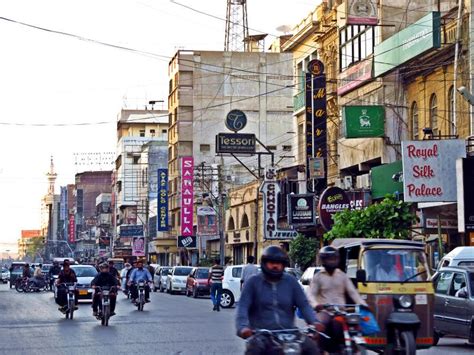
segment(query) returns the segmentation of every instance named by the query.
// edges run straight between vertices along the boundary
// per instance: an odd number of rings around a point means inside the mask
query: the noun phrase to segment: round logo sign
[[[319,218],[321,224],[325,230],[329,231],[334,223],[333,218],[334,215],[339,212],[350,208],[350,200],[348,196],[345,191],[340,188],[336,187],[330,187],[325,190],[321,194],[318,206],[318,210]]]
[[[247,118],[244,112],[240,110],[231,110],[227,115],[226,117],[225,124],[228,129],[232,131],[237,132],[241,130],[246,126],[247,122]]]
[[[298,199],[297,203],[297,207],[303,208],[307,207],[307,204],[306,199],[302,198],[301,198],[299,199]]]
[[[319,60],[314,59],[316,60],[311,60],[308,64],[307,68],[309,73],[312,75],[316,76],[321,75],[324,73],[324,67],[323,63]]]

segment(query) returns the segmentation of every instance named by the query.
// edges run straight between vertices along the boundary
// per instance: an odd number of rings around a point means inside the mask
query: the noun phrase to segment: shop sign
[[[398,32],[386,40],[375,46],[374,51],[374,77],[377,77],[388,72],[404,63],[429,50],[436,48],[440,48],[441,43],[440,16],[440,12],[431,12],[413,24]]]
[[[158,214],[157,223],[158,224],[157,229],[159,231],[169,231],[168,210],[168,169],[164,168],[162,169],[158,169],[158,207],[157,216]]]
[[[186,156],[181,158],[181,235],[185,237],[193,235],[194,203],[194,192],[193,188],[194,176],[194,160],[192,156]]]
[[[474,158],[468,158],[466,159],[459,159],[457,162],[457,184],[458,188],[457,192],[458,196],[457,210],[458,216],[458,232],[467,232],[471,233],[474,232]]]
[[[313,179],[321,179],[325,178],[325,162],[324,158],[310,158],[309,160],[309,164],[310,178]]]
[[[404,191],[404,201],[409,202],[457,202],[456,172],[456,159],[466,156],[465,140],[453,140],[402,141],[402,148],[403,177]]]
[[[442,219],[438,220],[437,218],[426,218],[425,221],[425,228],[430,229],[438,229],[440,225],[442,230],[447,229],[456,229],[458,228],[458,224],[456,219]]]
[[[385,115],[385,110],[383,106],[377,106],[374,105],[370,106],[343,106],[343,121],[345,125],[345,130],[346,138],[356,138],[379,137],[383,137],[385,133],[384,127]]]
[[[143,236],[135,236],[133,237],[132,248],[132,256],[142,257],[145,256],[145,241]]]
[[[260,187],[260,191],[263,195],[263,199],[264,217],[263,215],[264,239],[267,240],[289,239],[297,237],[296,231],[290,230],[282,230],[278,228],[278,208],[279,202],[278,195],[280,191],[279,183],[276,178],[276,167],[270,167],[265,170],[264,181]]]
[[[375,0],[349,0],[345,3],[347,4],[347,8],[346,12],[347,16],[347,25],[377,25],[378,21],[377,14],[377,5]]]
[[[329,187],[323,191],[320,197],[318,208],[319,220],[321,224],[326,231],[329,231],[334,223],[333,216],[337,213],[345,210],[351,208],[351,202],[348,196],[345,191],[340,188],[336,187]]]
[[[129,238],[133,237],[142,236],[144,235],[144,230],[143,225],[120,225],[119,228],[119,232],[120,238]]]
[[[372,78],[372,59],[366,59],[348,68],[338,75],[338,81],[339,84],[337,90],[337,95],[343,95],[349,92],[362,85],[366,82]]]
[[[240,110],[234,109],[229,112],[226,117],[225,124],[228,129],[235,132],[235,133],[241,130],[246,126],[247,122],[247,118],[244,112]]]
[[[68,241],[71,243],[75,243],[75,218],[74,214],[70,214],[69,216],[68,235]]]
[[[291,194],[287,196],[288,202],[288,221],[289,225],[296,226],[308,226],[315,225],[315,198],[314,194]]]
[[[188,249],[197,247],[197,237],[195,236],[178,236],[177,241],[177,247],[180,248],[188,248]]]
[[[371,169],[371,190],[372,198],[375,199],[384,198],[388,194],[392,194],[396,193],[401,194],[403,193],[403,172],[402,160],[394,162],[375,167]]]
[[[218,235],[217,214],[214,208],[207,206],[201,206],[197,208],[198,225],[197,228],[197,236],[213,236]]]
[[[216,137],[216,154],[255,154],[256,150],[256,139],[255,134],[228,133],[227,133],[219,133]]]

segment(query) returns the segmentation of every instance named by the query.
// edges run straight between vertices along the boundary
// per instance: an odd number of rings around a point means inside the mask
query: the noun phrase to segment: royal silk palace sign
[[[409,202],[457,202],[456,171],[456,160],[466,156],[465,140],[426,140],[424,141],[402,141],[403,184],[404,182],[404,201]]]
[[[260,191],[263,195],[264,218],[263,222],[264,230],[264,240],[283,240],[295,238],[297,234],[295,230],[283,230],[278,228],[278,210],[279,202],[278,195],[280,191],[279,183],[276,178],[277,175],[275,167],[268,167],[265,172],[264,181],[260,187]]]

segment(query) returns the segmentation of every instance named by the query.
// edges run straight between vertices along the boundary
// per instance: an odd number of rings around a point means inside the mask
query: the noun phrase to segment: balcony
[[[305,91],[303,90],[293,96],[293,110],[295,113],[304,108],[305,104]]]

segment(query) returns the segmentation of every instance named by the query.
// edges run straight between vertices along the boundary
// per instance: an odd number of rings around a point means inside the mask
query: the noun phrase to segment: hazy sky
[[[49,157],[53,154],[58,176],[57,187],[73,182],[76,170],[72,154],[82,152],[115,152],[115,123],[117,115],[122,108],[143,108],[151,100],[166,100],[168,87],[167,64],[177,49],[196,49],[223,50],[225,22],[192,11],[167,0],[67,0],[3,0],[0,9],[0,123],[0,195],[2,199],[0,206],[0,253],[17,247],[5,243],[16,243],[22,229],[37,229],[40,222],[40,200],[48,188],[45,175],[49,168]],[[312,10],[319,1],[301,0],[248,0],[249,28],[280,35],[276,28],[282,25],[295,25]],[[226,0],[178,0],[183,4],[224,19],[226,10]],[[121,50],[67,36],[28,27],[8,20],[75,35],[85,38],[156,54],[160,57]],[[63,124],[66,126],[34,126],[38,124]],[[77,123],[93,123],[85,126],[73,126]],[[267,45],[275,38],[268,37]],[[95,122],[109,122],[100,125]]]

